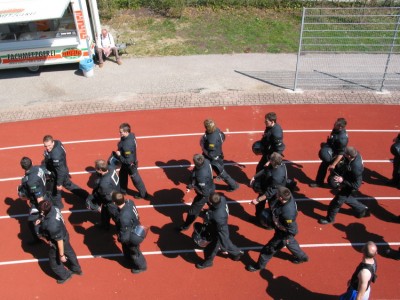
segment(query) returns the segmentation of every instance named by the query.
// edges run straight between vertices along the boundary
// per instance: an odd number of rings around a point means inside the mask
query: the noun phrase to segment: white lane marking
[[[366,243],[353,242],[355,243],[337,243],[315,244],[300,244],[301,248],[314,248],[337,247],[361,247]],[[200,249],[183,249],[181,250],[170,250],[152,251],[142,252],[144,256],[153,255],[178,254],[192,253],[195,252],[200,253],[204,251]],[[30,259],[22,260],[4,261],[0,262],[0,266],[33,263],[41,262],[45,262],[49,260],[48,258],[40,258],[38,259]],[[121,257],[124,255],[121,253],[109,253],[105,254],[83,255],[77,256],[79,260],[86,259],[102,258],[113,257]],[[376,243],[376,245],[381,246],[385,246],[387,245],[392,246],[396,246],[400,245],[400,242],[390,242],[386,243]],[[256,246],[254,247],[238,247],[242,250],[250,251],[251,250],[260,250],[263,246]]]
[[[187,206],[191,205],[191,202],[184,202],[180,203],[161,204],[151,205],[139,205],[135,206],[139,209],[154,208],[163,208],[174,207]],[[376,200],[380,200],[395,201],[400,200],[400,196],[398,197],[383,197],[385,196],[374,197],[355,197],[355,199],[360,200],[369,201]],[[311,201],[319,201],[323,202],[332,200],[333,196],[332,197],[322,198],[298,198],[294,199],[298,202]],[[0,216],[0,220],[2,219],[6,219],[23,218],[28,216],[28,214],[18,214],[16,215],[10,215]],[[66,210],[62,211],[62,214],[80,213],[95,212],[85,209],[80,209],[78,210]],[[250,203],[253,200],[238,200],[236,201],[226,201],[230,204]]]
[[[179,165],[159,166],[152,166],[140,167],[137,169],[142,170],[149,170],[161,169],[184,168],[189,168],[194,166],[193,164],[181,165],[183,164]],[[296,160],[294,161],[286,161],[283,163],[294,164],[314,164],[322,162],[319,160]],[[237,162],[233,163],[224,163],[225,166],[255,165],[259,163],[257,162]],[[364,163],[392,163],[393,159],[386,159],[384,160],[363,160]],[[77,171],[75,172],[70,172],[70,175],[82,175],[86,174],[95,173],[95,171]],[[21,180],[22,176],[20,177],[0,178],[0,182],[12,181]]]
[[[138,139],[149,139],[168,138],[181,137],[196,136],[200,136],[204,134],[204,132],[199,133],[175,134],[160,135],[142,136],[135,137]],[[120,138],[104,138],[102,139],[91,139],[87,140],[67,141],[63,142],[63,144],[95,143],[114,141],[118,141]],[[357,132],[380,133],[398,133],[398,130],[383,129],[383,130],[358,129],[357,129],[350,129],[346,132]],[[32,144],[28,145],[21,145],[17,146],[1,147],[0,150],[1,151],[26,148],[43,147],[43,144]],[[322,129],[320,130],[283,130],[284,133],[310,133],[327,132],[331,132],[331,129]],[[261,134],[265,131],[238,131],[234,132],[226,132],[227,135],[242,134]]]

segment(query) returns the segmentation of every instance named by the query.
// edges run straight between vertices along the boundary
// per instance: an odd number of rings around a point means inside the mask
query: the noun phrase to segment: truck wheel
[[[30,71],[29,72],[35,73],[39,71],[40,70],[40,66],[30,66],[32,67],[28,67],[26,68]]]

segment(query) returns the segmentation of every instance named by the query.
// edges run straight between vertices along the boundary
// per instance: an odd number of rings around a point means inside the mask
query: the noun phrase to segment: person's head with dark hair
[[[21,167],[26,171],[30,169],[32,166],[32,160],[28,157],[22,157],[21,161],[20,162]]]
[[[195,166],[198,167],[199,167],[203,166],[205,159],[203,155],[201,154],[195,154],[193,157],[193,161]]]
[[[108,171],[108,165],[107,161],[106,161],[102,159],[99,159],[95,161],[95,168],[96,172],[100,173],[100,174]]]
[[[284,203],[288,202],[291,198],[292,197],[291,193],[289,189],[283,186],[278,186],[277,191],[277,198],[278,198],[280,202]]]
[[[45,135],[43,138],[43,142],[47,142],[52,141],[54,140],[52,136],[50,135]]]
[[[339,118],[335,121],[334,126],[334,128],[337,130],[341,130],[345,128],[347,124],[347,122],[345,118]]]
[[[119,192],[113,192],[112,195],[112,201],[118,206],[120,206],[124,204],[125,202],[125,198],[123,194]]]
[[[378,253],[376,244],[374,242],[370,241],[369,241],[363,246],[362,251],[363,255],[367,258],[374,258],[377,254]]]
[[[49,152],[51,152],[54,146],[54,140],[52,136],[50,135],[45,135],[43,138],[43,142],[45,149]]]
[[[221,201],[221,197],[219,193],[213,193],[209,196],[209,200],[208,200],[210,204],[214,206],[219,204]]]
[[[352,160],[358,155],[358,151],[353,147],[351,146],[349,146],[345,148],[344,156],[351,160]]]
[[[270,162],[272,167],[275,168],[276,168],[276,167],[281,165],[283,160],[282,155],[276,152],[273,152],[270,157]]]
[[[204,126],[205,128],[207,133],[211,133],[215,132],[216,128],[216,126],[215,122],[211,119],[206,119],[204,122]]]
[[[277,121],[277,116],[275,112],[270,112],[265,115],[265,123],[267,127],[273,127]]]
[[[53,206],[51,201],[47,200],[42,200],[44,201],[39,202],[38,208],[40,213],[45,216],[49,213],[52,207]]]
[[[131,131],[131,126],[127,123],[122,123],[122,125],[121,123],[119,127],[120,131],[121,132],[130,133]]]

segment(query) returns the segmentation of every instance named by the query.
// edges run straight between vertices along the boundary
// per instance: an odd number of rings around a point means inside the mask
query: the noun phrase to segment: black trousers
[[[338,193],[332,200],[329,205],[328,209],[327,218],[328,220],[333,222],[342,205],[346,203],[348,205],[354,210],[355,210],[357,216],[359,215],[367,209],[367,207],[352,196],[352,189],[349,187],[344,187]]]
[[[220,178],[227,184],[228,184],[231,189],[235,189],[237,188],[237,184],[235,180],[228,174],[224,168],[224,166],[223,159],[220,158],[216,160],[210,160],[210,161],[212,168],[219,178]]]
[[[146,195],[147,191],[143,181],[140,175],[139,174],[137,167],[135,164],[130,165],[122,164],[120,170],[119,175],[121,191],[122,193],[126,194],[127,190],[128,182],[128,174],[131,178],[131,180],[136,189],[138,190],[140,197],[144,198]]]
[[[147,263],[145,258],[140,249],[140,245],[139,244],[135,245],[131,244],[124,244],[123,242],[122,246],[122,250],[125,258],[133,265],[133,269],[138,270],[146,270],[147,268]]]
[[[256,168],[256,173],[260,172],[259,171],[263,170],[265,164],[269,161],[270,157],[271,154],[263,154]]]
[[[318,169],[316,177],[316,183],[321,185],[325,182],[325,178],[327,173],[328,168],[332,161],[327,162],[325,161],[321,161],[321,162]]]
[[[217,235],[213,237],[211,242],[206,246],[204,250],[205,260],[204,265],[211,265],[220,248],[224,248],[222,249],[227,252],[232,256],[236,256],[240,254],[240,249],[235,245],[232,242],[229,238],[224,238],[226,239],[222,242],[218,234]]]
[[[71,275],[71,271],[76,272],[81,272],[81,267],[78,262],[76,254],[71,245],[69,239],[69,235],[68,232],[64,240],[64,253],[67,257],[67,261],[65,264],[61,262],[57,245],[51,245],[49,252],[49,260],[50,266],[54,273],[62,280],[66,279]]]
[[[263,247],[259,256],[257,264],[260,269],[264,269],[266,265],[275,254],[279,250],[286,246],[293,255],[300,260],[304,260],[309,259],[307,255],[300,247],[298,243],[292,235],[286,236],[286,233],[279,231],[275,230],[275,233],[271,240]]]
[[[191,205],[186,219],[184,223],[184,226],[190,226],[195,220],[199,215],[204,206],[208,201],[208,195],[206,196],[196,193],[196,195]]]

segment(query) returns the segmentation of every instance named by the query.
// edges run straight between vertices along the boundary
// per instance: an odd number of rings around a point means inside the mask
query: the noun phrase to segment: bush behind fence
[[[390,7],[400,5],[400,0],[360,0],[356,1],[348,0],[98,0],[100,11],[104,17],[110,17],[114,11],[121,9],[132,9],[147,8],[153,10],[158,13],[173,17],[180,17],[184,9],[188,7],[201,7],[222,8],[235,7],[240,8],[251,7],[263,9],[278,9],[289,8],[293,9],[305,7],[317,7],[321,6],[338,7],[375,7],[379,6],[386,7]]]

